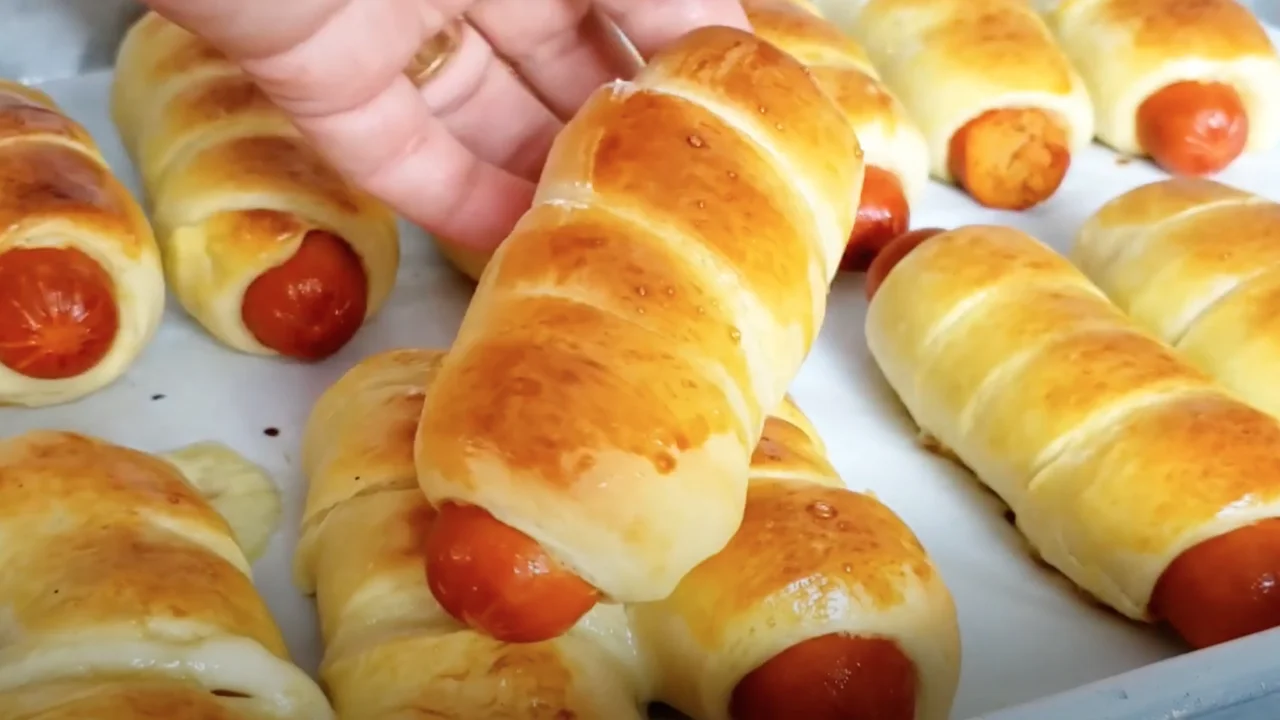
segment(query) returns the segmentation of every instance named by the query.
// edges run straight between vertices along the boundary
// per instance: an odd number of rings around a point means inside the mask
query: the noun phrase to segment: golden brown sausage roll
[[[745,521],[726,549],[691,572],[666,601],[627,607],[599,604],[567,633],[549,641],[521,644],[497,642],[453,620],[430,595],[424,573],[426,536],[438,518],[416,487],[412,435],[426,389],[437,380],[442,353],[402,349],[368,358],[342,378],[318,401],[307,427],[303,458],[310,484],[297,560],[300,586],[316,593],[326,647],[323,675],[341,718],[377,720],[408,706],[449,718],[542,716],[610,720],[642,717],[637,708],[651,700],[668,702],[699,720],[774,718],[793,712],[810,720],[826,720],[873,708],[890,720],[940,720],[947,717],[958,679],[959,640],[952,598],[917,540],[895,515],[872,497],[843,489],[807,419],[788,401],[769,422],[753,458]]]
[[[861,150],[847,120],[798,61],[749,33],[709,27],[686,36],[653,58],[635,79],[599,89],[556,139],[533,205],[487,268],[426,404],[418,433],[419,483],[441,514],[428,540],[434,594],[454,616],[478,624],[498,639],[527,641],[557,636],[601,599],[630,603],[664,598],[691,568],[722,548],[741,522],[750,457],[767,413],[779,404],[821,326],[829,287],[853,226],[862,178]],[[501,595],[481,566],[514,566],[535,555],[551,569],[518,595]],[[490,554],[457,554],[451,549],[480,543]]]
[[[5,575],[0,581],[0,604],[7,608],[10,630],[0,642],[0,717],[134,717],[126,709],[173,706],[193,717],[191,708],[215,708],[229,719],[322,720],[333,716],[318,687],[290,661],[280,633],[252,584],[249,566],[226,521],[181,477],[174,466],[155,457],[79,435],[48,431],[29,433],[0,443],[0,534],[5,546]],[[16,708],[30,708],[30,714],[4,715]]]
[[[0,79],[0,373],[0,405],[42,406],[77,399],[109,385],[127,370],[153,336],[163,314],[165,289],[159,253],[149,224],[133,197],[111,172],[94,141],[83,127],[66,116],[45,93]]]
[[[853,39],[822,18],[811,5],[790,0],[744,0],[744,5],[756,34],[805,63],[820,86],[835,100],[858,136],[865,158],[866,171],[859,201],[858,216],[841,264],[843,270],[865,271],[878,250],[909,227],[911,205],[918,201],[929,177],[928,147],[923,134],[908,116],[907,111],[881,81],[865,52]]]
[[[1280,58],[1258,20],[1237,0],[1059,0],[1045,16],[1088,87],[1094,103],[1098,139],[1122,152],[1149,156],[1168,171],[1179,174],[1198,175],[1220,171],[1245,150],[1265,150],[1280,143]]]
[[[1190,361],[1256,407],[1280,418],[1280,383],[1275,382],[1280,364],[1280,255],[1280,203],[1205,179],[1180,178],[1149,184],[1127,192],[1107,203],[1082,227],[1071,255],[1082,270],[1137,322],[1180,351]]]
[[[1020,530],[1043,559],[1102,602],[1137,620],[1167,620],[1192,646],[1203,646],[1280,625],[1280,597],[1260,592],[1280,570],[1280,422],[1240,402],[1131,321],[1062,256],[1016,229],[973,225],[927,238],[891,269],[870,302],[866,328],[868,348],[922,431],[950,450],[1010,506]]]
[[[338,351],[384,303],[394,283],[400,253],[395,219],[388,209],[348,185],[307,146],[287,119],[234,64],[193,35],[153,13],[143,17],[128,33],[118,55],[112,98],[114,120],[147,190],[170,287],[185,309],[216,338],[239,351],[314,360]]]
[[[933,177],[959,185],[984,206],[1006,209],[1026,209],[1048,198],[1057,190],[1069,167],[1071,156],[1087,146],[1093,135],[1093,111],[1085,85],[1027,0],[817,0],[816,5],[838,26],[850,33],[864,46],[888,87],[899,97],[927,137]]]

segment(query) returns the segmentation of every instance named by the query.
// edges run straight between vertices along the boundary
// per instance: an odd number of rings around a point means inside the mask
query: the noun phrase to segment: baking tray
[[[964,649],[962,679],[953,717],[989,720],[1126,720],[1177,718],[1228,720],[1280,718],[1280,632],[1266,633],[1206,651],[1182,656],[1179,642],[1155,629],[1136,625],[1085,600],[1068,582],[1033,561],[996,500],[962,469],[919,449],[910,423],[866,351],[862,330],[865,306],[860,278],[841,278],[833,290],[827,324],[792,390],[831,447],[832,461],[852,488],[872,490],[910,524],[934,557],[954,595],[959,610]],[[171,302],[161,331],[131,371],[112,387],[75,404],[38,410],[0,409],[0,433],[13,434],[36,428],[64,428],[155,452],[202,440],[221,440],[270,471],[282,490],[285,508],[282,527],[254,574],[300,665],[313,672],[321,654],[312,604],[292,587],[289,569],[305,489],[297,460],[301,431],[314,399],[354,363],[376,351],[403,346],[445,347],[452,341],[471,289],[443,263],[420,232],[403,224],[403,257],[395,291],[382,314],[339,354],[321,365],[305,366],[239,355],[214,343]],[[137,183],[107,115],[109,67],[119,36],[141,10],[130,0],[0,0],[0,74],[38,84],[93,133],[116,170],[136,191]],[[1045,205],[1020,215],[981,209],[953,189],[931,185],[914,217],[917,226],[995,223],[1017,226],[1063,250],[1084,219],[1110,197],[1161,176],[1152,167],[1093,146],[1078,158],[1060,192]],[[1220,179],[1279,199],[1280,153],[1241,159]]]

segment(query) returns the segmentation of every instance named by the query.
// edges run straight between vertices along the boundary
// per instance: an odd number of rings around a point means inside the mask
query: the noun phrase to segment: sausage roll
[[[453,347],[426,399],[417,438],[418,483],[440,512],[427,543],[435,596],[449,612],[502,640],[537,641],[561,634],[600,599],[632,603],[664,598],[690,569],[724,547],[742,520],[748,463],[768,411],[778,406],[821,326],[828,290],[854,223],[863,172],[859,144],[846,119],[798,61],[746,32],[710,27],[686,36],[652,59],[633,81],[613,83],[597,91],[555,140],[533,204],[484,272]],[[548,567],[519,595],[495,594],[487,568],[515,568],[528,560]]]
[[[143,717],[149,707],[169,710],[154,717],[296,720],[323,720],[333,715],[320,689],[289,660],[281,635],[252,584],[249,565],[225,521],[169,463],[149,455],[72,433],[41,431],[0,442],[0,533],[5,549],[5,573],[0,582],[0,603],[6,610],[9,629],[0,641],[0,719]]]
[[[1187,359],[1242,398],[1274,416],[1280,417],[1280,383],[1275,382],[1280,363],[1280,244],[1280,205],[1258,196],[1205,179],[1178,178],[1142,186],[1107,203],[1082,227],[1073,250],[1073,260],[1131,318],[1183,353]]]
[[[929,176],[928,148],[924,136],[908,116],[904,107],[882,83],[864,50],[854,40],[817,15],[811,7],[793,0],[747,0],[743,1],[756,34],[808,65],[815,80],[837,103],[858,136],[865,155],[866,170],[855,226],[841,264],[842,269],[864,271],[879,248],[908,228],[911,204],[919,200]]]
[[[1087,146],[1093,135],[1093,112],[1086,87],[1027,0],[816,0],[816,4],[836,23],[863,44],[887,85],[905,105],[927,137],[933,177],[957,184],[986,207],[1016,210],[1029,208],[1052,196],[1066,175],[1072,155]]]
[[[1280,142],[1280,58],[1254,14],[1235,0],[1060,0],[1045,16],[1087,85],[1094,103],[1098,139],[1126,154],[1147,155],[1170,173],[1199,176],[1220,171],[1245,150],[1266,150]]]
[[[872,355],[922,431],[957,456],[1008,505],[1035,552],[1086,591],[1131,619],[1167,621],[1191,646],[1202,647],[1280,624],[1280,594],[1266,591],[1280,567],[1280,422],[1234,398],[1130,320],[1064,258],[1030,237],[1010,228],[972,226],[926,238],[889,271],[869,305],[865,335]]]
[[[536,643],[503,643],[452,620],[429,592],[423,576],[426,540],[439,518],[416,487],[412,436],[425,390],[440,377],[441,352],[402,350],[377,355],[358,365],[323,395],[308,422],[302,459],[310,484],[297,560],[299,585],[316,594],[326,647],[322,673],[341,719],[379,720],[411,708],[436,718],[579,717],[588,720],[638,720],[643,703],[662,700],[701,720],[801,717],[814,720],[870,715],[888,720],[941,720],[947,717],[958,680],[959,642],[954,605],[942,580],[911,531],[875,498],[843,488],[807,419],[789,402],[770,420],[753,457],[745,519],[728,546],[687,575],[667,600],[627,607],[600,603],[564,635]],[[508,576],[508,589],[518,591],[519,576]]]
[[[314,360],[336,353],[384,303],[394,283],[400,253],[395,218],[388,209],[348,185],[307,146],[288,120],[234,64],[190,33],[150,12],[127,33],[118,55],[111,107],[118,130],[142,177],[149,199],[170,286],[184,308],[218,340],[241,352]]]
[[[43,406],[77,399],[109,385],[126,371],[154,335],[163,313],[165,289],[159,253],[149,224],[135,200],[112,173],[88,131],[66,116],[45,93],[0,79],[0,401],[0,405]]]

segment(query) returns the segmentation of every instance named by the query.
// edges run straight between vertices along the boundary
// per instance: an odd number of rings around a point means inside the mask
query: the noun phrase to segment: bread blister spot
[[[806,512],[813,517],[820,520],[832,519],[838,516],[838,511],[828,503],[820,501],[816,501],[806,506]]]

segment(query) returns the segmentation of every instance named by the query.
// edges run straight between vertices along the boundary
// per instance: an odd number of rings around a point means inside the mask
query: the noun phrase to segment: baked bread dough
[[[1155,584],[1174,559],[1193,545],[1280,514],[1280,426],[1275,419],[1240,402],[1128,319],[1068,261],[1043,244],[1010,227],[970,226],[937,235],[910,252],[884,281],[869,305],[865,335],[873,357],[922,431],[950,450],[1008,505],[1035,552],[1086,591],[1130,618],[1149,620],[1148,606]]]
[[[1186,359],[1258,408],[1280,418],[1280,383],[1275,382],[1280,364],[1280,256],[1280,203],[1210,180],[1181,178],[1147,184],[1112,199],[1087,221],[1077,236],[1071,257],[1110,298],[1135,321],[1177,349]]]
[[[747,509],[741,528],[723,551],[694,570],[664,602],[631,606],[599,604],[567,634],[541,643],[504,645],[458,624],[436,604],[423,577],[423,540],[434,513],[415,484],[413,433],[426,388],[438,381],[443,352],[398,349],[365,359],[325,392],[315,406],[304,437],[303,465],[310,482],[296,564],[300,587],[316,594],[326,649],[322,673],[341,719],[389,720],[405,708],[456,718],[540,716],[640,720],[643,703],[662,700],[699,720],[728,720],[729,694],[747,673],[788,647],[813,637],[842,632],[893,639],[914,663],[918,674],[917,718],[939,720],[947,718],[958,680],[959,643],[954,606],[944,583],[909,529],[874,497],[846,489],[826,459],[811,422],[788,400],[770,420],[752,461]],[[819,586],[800,582],[823,577]]]
[[[288,120],[234,64],[197,37],[151,12],[130,28],[119,50],[112,92],[112,114],[124,144],[136,164],[147,192],[171,290],[188,313],[220,341],[241,352],[275,355],[246,328],[241,312],[247,289],[260,275],[292,258],[310,231],[329,232],[345,241],[361,261],[367,280],[366,318],[382,307],[394,284],[399,258],[398,234],[394,215],[378,202],[351,187],[306,144]]]
[[[53,714],[53,701],[62,698],[61,712],[102,712],[74,717],[129,717],[123,709],[165,702],[237,710],[227,718],[287,720],[325,720],[333,715],[320,689],[289,660],[282,636],[252,584],[249,565],[225,521],[169,463],[149,455],[69,432],[37,431],[0,442],[0,540],[6,549],[4,579],[0,581],[0,602],[7,610],[10,630],[0,642],[0,718],[46,718],[45,714],[3,714],[26,706]]]
[[[66,379],[33,379],[0,364],[0,405],[45,406],[79,399],[107,386],[124,374],[151,340],[160,322],[165,303],[165,286],[159,252],[149,223],[131,194],[112,173],[95,142],[83,127],[65,115],[46,93],[0,79],[0,181],[4,189],[0,196],[0,253],[16,248],[74,248],[95,261],[111,280],[119,325],[112,345],[103,358],[88,371]]]
[[[1146,98],[1168,85],[1185,81],[1225,82],[1239,93],[1250,121],[1246,150],[1257,151],[1273,148],[1280,140],[1280,60],[1269,38],[1254,15],[1236,0],[1060,0],[1047,4],[1045,18],[1087,86],[1094,104],[1097,137],[1116,150],[1135,155],[1144,154],[1137,136],[1137,111]]]
[[[274,712],[251,699],[215,694],[199,684],[181,680],[138,677],[97,681],[60,681],[24,687],[0,693],[0,720],[191,720],[276,720],[283,717],[295,717]]]
[[[750,455],[768,412],[779,404],[822,324],[829,287],[853,225],[863,174],[861,149],[847,121],[798,61],[752,35],[727,28],[708,28],[689,34],[650,61],[634,81],[613,83],[597,91],[558,137],[550,153],[533,206],[492,258],[426,402],[417,437],[418,481],[432,503],[470,503],[541,544],[558,562],[615,601],[657,600],[669,594],[687,571],[723,547],[741,521]]]
[[[795,0],[747,0],[744,5],[756,34],[795,57],[808,67],[821,88],[835,100],[858,136],[866,165],[882,168],[898,178],[909,204],[915,205],[928,182],[929,172],[928,147],[924,137],[901,103],[883,83],[866,52],[853,38],[826,21],[812,4]]]
[[[945,182],[953,181],[948,165],[951,137],[970,121],[990,110],[1009,108],[1039,108],[1056,116],[1069,133],[1069,145],[1073,154],[1089,144],[1094,134],[1093,111],[1085,85],[1039,16],[1025,0],[816,0],[814,4],[836,25],[852,35],[863,46],[888,87],[901,100],[926,137],[933,176]]]

